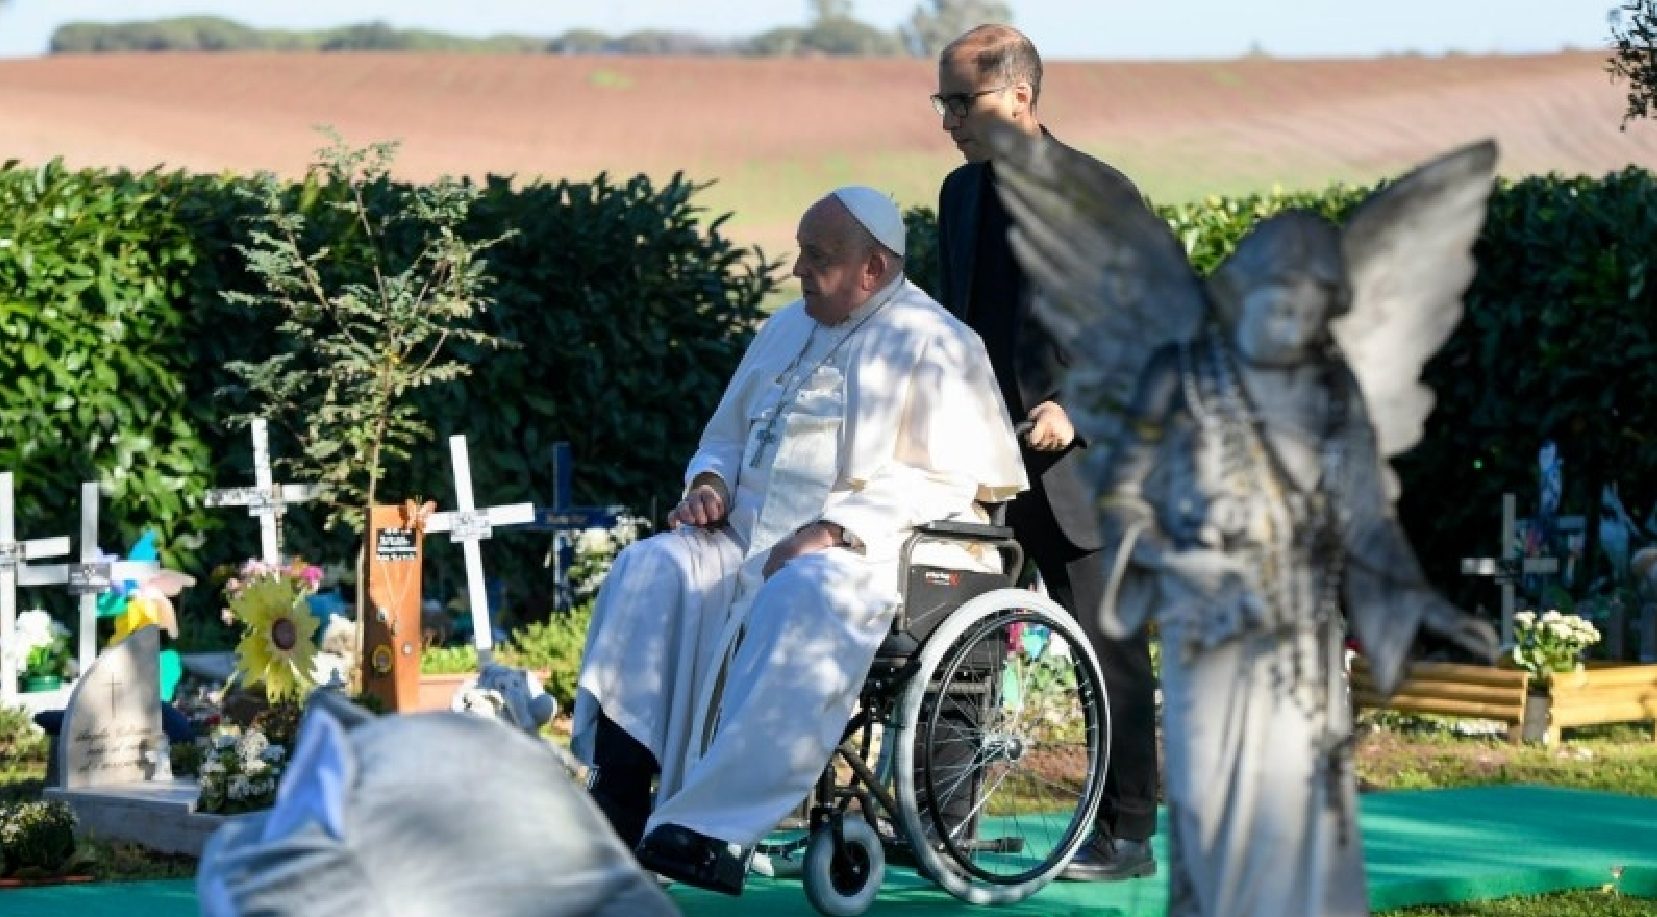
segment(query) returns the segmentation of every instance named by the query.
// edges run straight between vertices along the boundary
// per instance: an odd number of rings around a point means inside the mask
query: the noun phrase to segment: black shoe
[[[593,754],[594,762],[589,774],[588,791],[628,849],[638,847],[652,808],[651,786],[657,770],[654,758],[646,747],[601,713],[598,718]]]
[[[1097,833],[1083,845],[1072,860],[1060,873],[1060,878],[1077,881],[1115,881],[1152,876],[1157,868],[1149,842],[1113,838],[1101,833]]]
[[[690,885],[734,896],[742,894],[746,869],[746,858],[732,851],[730,844],[703,835],[680,825],[662,824],[648,834],[637,849],[636,856],[641,866],[662,876]]]

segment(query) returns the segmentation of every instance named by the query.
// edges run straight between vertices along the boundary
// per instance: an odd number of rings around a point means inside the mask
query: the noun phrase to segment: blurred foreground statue
[[[498,719],[452,713],[374,717],[330,690],[313,692],[276,805],[270,811],[230,821],[211,837],[196,878],[203,917],[301,917],[485,917],[665,916],[679,913],[652,878],[641,870],[582,788],[571,780],[547,744]]]
[[[1450,605],[1429,587],[1393,513],[1397,485],[1385,461],[1418,441],[1433,399],[1419,372],[1456,326],[1494,173],[1495,144],[1479,143],[1438,159],[1372,195],[1341,228],[1308,211],[1288,211],[1261,222],[1206,282],[1199,279],[1170,230],[1117,175],[1064,148],[1006,135],[999,143],[1002,194],[1017,224],[1010,238],[1021,263],[1041,288],[1040,315],[1077,355],[1063,392],[1080,432],[1109,447],[1092,469],[1110,583],[1101,613],[1107,633],[1132,634],[1154,613],[1162,640],[1172,914],[1208,917],[1341,917],[1368,912],[1356,813],[1343,653],[1348,622],[1386,693],[1396,688],[1412,641],[1423,627],[1486,659],[1497,651],[1493,629]]]

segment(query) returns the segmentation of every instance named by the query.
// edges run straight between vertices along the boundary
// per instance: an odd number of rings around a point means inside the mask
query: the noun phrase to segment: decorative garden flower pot
[[[1521,739],[1526,742],[1545,742],[1548,738],[1548,729],[1551,717],[1551,698],[1545,688],[1540,691],[1531,691],[1526,695],[1521,728]]]
[[[60,675],[28,675],[22,679],[24,693],[29,693],[53,691],[62,687],[63,681]]]

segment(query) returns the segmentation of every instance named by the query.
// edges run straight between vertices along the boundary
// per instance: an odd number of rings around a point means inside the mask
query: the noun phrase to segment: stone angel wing
[[[1060,397],[1077,430],[1091,442],[1108,445],[1118,441],[1139,376],[1153,353],[1165,343],[1191,340],[1199,333],[1207,306],[1203,286],[1169,226],[1153,213],[1135,186],[1118,171],[1055,141],[1003,131],[992,136],[999,193],[1013,220],[1009,245],[1032,283],[1035,313],[1072,352]],[[1090,480],[1098,481],[1109,449],[1089,449]]]
[[[1462,297],[1476,270],[1471,248],[1483,224],[1494,177],[1497,149],[1493,140],[1474,143],[1437,158],[1369,196],[1346,222],[1341,233],[1352,296],[1350,312],[1333,322],[1331,330],[1361,388],[1382,458],[1389,458],[1419,443],[1434,402],[1433,391],[1420,381],[1424,364],[1443,346],[1463,316]]]

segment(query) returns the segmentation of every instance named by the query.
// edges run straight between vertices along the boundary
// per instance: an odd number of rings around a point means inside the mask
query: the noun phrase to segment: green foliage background
[[[237,514],[202,509],[205,489],[248,482],[250,460],[246,431],[228,429],[222,419],[252,406],[234,392],[228,361],[264,358],[275,344],[271,318],[226,304],[222,292],[251,289],[241,254],[250,213],[235,176],[79,171],[53,165],[0,168],[0,467],[17,473],[20,535],[38,537],[76,532],[80,480],[104,484],[103,545],[124,547],[147,525],[160,530],[171,563],[199,574],[252,553],[253,523]],[[477,239],[518,231],[487,254],[495,301],[480,326],[523,347],[485,353],[456,348],[474,375],[421,393],[419,403],[437,438],[389,476],[384,492],[452,501],[445,436],[468,435],[478,496],[487,503],[551,499],[550,444],[563,438],[575,445],[577,502],[624,503],[643,513],[671,502],[686,457],[749,337],[774,281],[755,253],[732,245],[696,203],[701,186],[680,176],[664,184],[601,175],[590,181],[516,186],[502,177],[487,180],[466,232]],[[1431,577],[1463,603],[1488,602],[1487,585],[1458,575],[1460,557],[1491,552],[1501,492],[1519,493],[1522,513],[1534,506],[1536,449],[1548,438],[1558,441],[1567,463],[1565,512],[1588,513],[1602,481],[1617,481],[1636,520],[1657,500],[1657,455],[1648,432],[1657,428],[1657,290],[1646,281],[1657,242],[1657,180],[1632,168],[1603,178],[1546,176],[1499,184],[1476,253],[1480,265],[1462,325],[1426,373],[1440,400],[1422,444],[1397,462],[1406,489],[1401,512]],[[1256,219],[1288,206],[1310,206],[1337,218],[1363,197],[1362,188],[1222,199],[1160,209],[1201,270],[1211,269]],[[507,532],[492,543],[488,566],[507,581],[509,605],[534,620],[545,603],[544,538]],[[929,210],[910,210],[910,275],[936,289],[935,219]],[[290,546],[315,560],[340,561],[352,547],[299,511],[292,518]],[[458,556],[439,537],[428,544],[430,587],[441,598],[458,591]],[[193,609],[211,611],[217,600],[206,584],[188,592]],[[342,228],[331,242],[345,252],[357,242]],[[280,428],[274,449],[291,455]]]
[[[228,428],[225,418],[253,408],[226,364],[266,358],[276,346],[275,316],[226,303],[224,292],[253,290],[241,251],[251,228],[245,177],[72,170],[56,164],[0,168],[0,468],[16,472],[20,536],[31,538],[78,532],[78,484],[86,479],[105,485],[100,534],[105,550],[124,549],[147,525],[161,532],[167,562],[203,578],[185,597],[190,610],[211,618],[218,601],[205,576],[213,567],[246,559],[257,544],[252,521],[233,511],[208,511],[201,505],[206,489],[250,483],[250,444],[245,430]],[[551,445],[571,441],[577,462],[574,497],[578,503],[626,503],[641,511],[676,495],[684,463],[758,321],[758,305],[771,288],[770,266],[728,240],[695,202],[703,187],[679,175],[659,185],[642,176],[618,182],[602,174],[591,181],[514,186],[504,177],[487,180],[466,231],[478,239],[517,233],[487,253],[495,303],[481,319],[486,330],[524,345],[509,352],[454,348],[474,373],[451,385],[424,389],[417,398],[435,440],[388,474],[383,493],[453,500],[446,436],[468,435],[476,495],[485,505],[526,500],[548,505],[552,495]],[[550,599],[541,566],[547,539],[503,530],[492,543],[487,567],[507,580],[509,602],[533,610]],[[289,516],[287,549],[314,559],[340,563],[354,550],[348,533],[324,532],[314,514],[299,508]],[[438,536],[428,543],[428,585],[446,597],[460,579],[459,556]],[[363,243],[344,225],[316,224],[343,253]],[[316,189],[295,184],[289,191],[303,207],[326,208]],[[369,208],[391,208],[392,182],[372,191]],[[292,455],[292,439],[273,426],[273,452]],[[350,274],[349,257],[331,259],[329,269]]]
[[[1432,581],[1466,607],[1494,604],[1488,580],[1462,577],[1459,559],[1495,552],[1502,492],[1518,494],[1521,515],[1536,511],[1538,448],[1550,439],[1558,443],[1566,464],[1563,512],[1594,516],[1602,483],[1618,482],[1625,507],[1641,523],[1657,499],[1657,309],[1657,284],[1648,283],[1657,247],[1657,179],[1647,170],[1631,168],[1602,177],[1535,176],[1518,181],[1499,180],[1475,254],[1479,270],[1467,296],[1463,323],[1424,373],[1438,400],[1421,444],[1393,461],[1405,489],[1399,512]],[[1214,269],[1258,219],[1290,207],[1305,207],[1339,220],[1363,199],[1369,189],[1337,185],[1326,190],[1221,198],[1158,208],[1203,274]],[[908,274],[931,292],[937,286],[936,216],[924,207],[905,214],[910,231]],[[1579,595],[1591,577],[1578,577]]]

